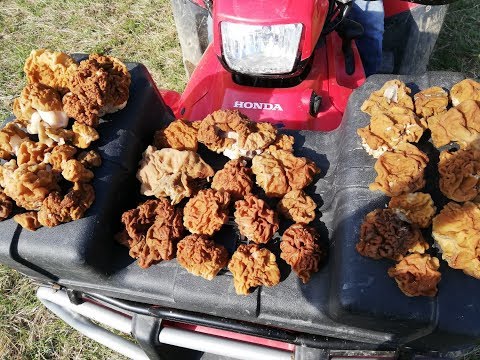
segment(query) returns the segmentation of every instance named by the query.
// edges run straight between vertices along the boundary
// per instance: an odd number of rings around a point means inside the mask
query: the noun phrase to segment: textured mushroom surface
[[[20,96],[14,100],[13,107],[13,112],[17,119],[23,121],[28,132],[32,134],[38,134],[38,126],[41,121],[49,127],[56,128],[65,128],[68,124],[68,118],[63,109],[60,93],[51,87],[38,83],[32,83],[26,85],[22,91]]]
[[[195,234],[211,235],[220,229],[228,220],[228,213],[230,201],[230,194],[227,192],[220,192],[213,189],[207,189],[205,190],[201,190],[192,198],[186,203],[184,210],[184,225],[189,231]]]
[[[411,193],[421,189],[425,186],[424,171],[429,160],[428,156],[413,145],[409,144],[401,144],[395,150],[385,152],[379,157],[374,166],[377,176],[374,183],[370,184],[369,188],[373,191],[379,190],[390,196],[397,196],[402,194]]]
[[[92,180],[94,176],[93,172],[88,169],[79,161],[75,159],[70,159],[63,164],[62,169],[62,176],[67,180],[75,183],[80,182],[88,182]]]
[[[90,168],[96,167],[100,167],[102,163],[102,159],[100,155],[97,151],[93,150],[88,150],[90,151],[83,151],[77,155],[77,160],[81,162],[85,167]]]
[[[67,54],[46,49],[39,49],[31,52],[24,65],[27,83],[13,103],[13,110],[16,118],[0,130],[0,158],[7,161],[0,164],[0,190],[5,197],[5,213],[9,201],[28,211],[15,216],[15,220],[27,229],[34,230],[40,226],[50,227],[81,218],[94,201],[95,197],[94,187],[86,183],[91,181],[95,174],[88,168],[101,166],[101,159],[98,153],[92,150],[77,154],[78,148],[86,149],[99,138],[99,134],[95,128],[101,115],[119,110],[125,106],[129,95],[130,75],[125,64],[112,57],[93,54],[79,64]],[[70,127],[69,115],[81,116]],[[68,112],[87,109],[91,114],[81,114]]]
[[[388,270],[388,275],[395,279],[401,291],[406,295],[410,297],[419,296],[426,296],[433,297],[438,293],[437,285],[441,279],[441,274],[438,270],[440,265],[438,258],[425,254],[419,254],[411,254],[405,257],[399,262]]]
[[[453,106],[458,106],[462,102],[466,100],[471,100],[480,101],[480,83],[472,79],[465,79],[458,83],[453,86],[450,92],[450,96],[452,101]]]
[[[14,156],[16,156],[18,150],[22,142],[29,141],[28,134],[19,128],[14,122],[6,124],[0,131],[0,158],[6,160],[10,160]]]
[[[88,148],[91,143],[99,139],[99,134],[94,128],[78,122],[75,122],[72,126],[72,130],[74,134],[72,144],[79,148],[84,149]]]
[[[154,146],[149,146],[143,154],[137,173],[137,178],[141,184],[140,193],[147,196],[166,197],[170,197],[173,204],[176,204],[186,197],[191,197],[194,191],[193,182],[198,179],[206,179],[214,175],[214,171],[197,153],[190,151],[184,151],[168,148],[157,150]]]
[[[58,172],[62,172],[63,166],[68,160],[73,159],[76,153],[77,153],[77,149],[73,146],[69,145],[56,145],[53,149],[47,158],[47,162],[52,166],[53,171]]]
[[[394,260],[400,260],[409,253],[419,253],[423,254],[429,247],[423,238],[421,231],[416,227],[400,219],[392,209],[377,209],[367,214],[360,228],[360,236],[356,248],[361,255],[375,259],[387,258]]]
[[[310,184],[313,180],[314,176],[321,172],[314,162],[304,157],[297,157],[288,151],[282,150],[278,150],[255,156],[252,160],[252,170],[256,177],[256,182],[265,192],[268,197],[282,197],[292,190],[301,190]]]
[[[68,129],[58,128],[52,128],[47,126],[41,121],[38,126],[38,134],[39,142],[45,144],[50,147],[53,147],[57,145],[63,145],[69,142],[73,142],[75,137],[74,131]]]
[[[145,238],[148,230],[155,220],[157,216],[170,217],[174,213],[174,208],[166,198],[162,198],[160,199],[148,200],[143,203],[139,204],[136,208],[123,212],[121,219],[129,236],[134,240],[138,239],[140,240]]]
[[[139,267],[146,268],[163,260],[170,260],[174,258],[177,250],[176,246],[179,239],[181,239],[184,233],[183,216],[181,209],[176,208],[172,213],[157,215],[153,224],[148,230],[146,234],[145,243],[146,246],[138,248],[139,247],[132,247],[130,251],[131,256],[139,259]],[[141,250],[137,256],[136,251]]]
[[[243,198],[247,195],[252,193],[252,188],[253,184],[252,177],[252,170],[246,166],[246,161],[242,159],[229,160],[225,165],[224,168],[215,173],[212,182],[212,188],[219,191],[226,191],[230,193],[233,200],[238,200]]]
[[[3,191],[0,191],[0,221],[2,221],[6,219],[11,215],[13,208],[13,203],[12,199],[7,196]]]
[[[169,125],[162,129],[157,131],[154,136],[154,146],[159,149],[164,148],[173,148],[179,150],[186,150],[197,151],[198,145],[197,134],[197,130],[190,122],[180,119],[178,119],[170,123]]]
[[[244,156],[248,158],[251,158],[256,155],[261,153],[277,139],[277,130],[272,124],[265,122],[250,122],[248,126],[248,133],[239,135],[236,143],[231,147],[226,149],[223,154],[231,159],[235,159]]]
[[[61,52],[55,52],[48,49],[40,49],[36,50],[32,50],[24,65],[24,70],[28,83],[40,83],[51,87],[65,94],[69,90],[70,84],[70,78],[73,73],[77,71],[78,66],[75,60],[66,54]]]
[[[461,205],[450,201],[433,220],[432,235],[441,250],[442,258],[447,262],[450,267],[463,270],[465,274],[480,279],[480,262],[479,258],[480,250],[480,210],[479,205],[471,202],[466,202]]]
[[[284,216],[289,219],[297,223],[307,224],[315,219],[315,210],[317,206],[313,199],[309,196],[302,190],[292,190],[285,195],[279,202],[277,206],[277,210]]]
[[[91,206],[95,199],[94,187],[89,184],[75,183],[72,189],[63,197],[60,192],[56,191],[51,192],[44,200],[38,213],[38,220],[41,225],[49,227],[53,227],[73,220],[77,220],[83,217],[85,213]]]
[[[418,192],[419,193],[413,193],[392,197],[388,205],[390,209],[394,210],[397,216],[402,220],[418,226],[421,228],[428,228],[431,224],[431,222],[436,212],[436,208],[434,205],[432,198],[430,194]]]
[[[179,242],[177,248],[177,262],[190,273],[196,276],[200,276],[208,280],[212,280],[218,273],[221,269],[227,266],[229,258],[228,251],[221,245],[215,244],[215,242],[202,235],[193,234],[186,237]]]
[[[385,83],[382,88],[372,93],[368,99],[362,104],[361,109],[362,111],[372,115],[377,112],[387,112],[391,107],[400,106],[414,111],[414,106],[413,101],[410,95],[411,91],[401,80],[390,80]]]
[[[277,139],[277,129],[271,124],[266,122],[262,123],[251,122],[248,118],[236,110],[218,110],[209,115],[201,121],[198,130],[198,141],[204,144],[209,149],[218,153],[222,153],[231,159],[236,159],[240,157],[244,157],[251,158],[256,155],[261,153]]]
[[[370,123],[366,127],[357,129],[357,134],[362,138],[362,145],[369,154],[377,158],[386,151],[394,149],[400,144],[410,142],[418,142],[427,126],[426,122],[419,119],[412,110],[405,108],[394,106],[387,113],[377,112],[372,115]]]
[[[449,104],[449,97],[447,92],[440,87],[436,86],[421,91],[414,96],[416,114],[422,118],[426,118],[446,112]]]
[[[287,229],[284,233],[280,245],[281,253],[280,257],[286,261],[292,268],[304,284],[309,281],[313,273],[318,272],[320,263],[325,254],[321,250],[318,240],[319,236],[314,228],[299,224],[294,224]]]
[[[237,111],[225,110],[219,110],[210,114],[200,122],[198,130],[198,141],[204,144],[209,149],[215,152],[220,153],[235,144],[240,134],[247,134],[249,121],[247,117]]]
[[[70,88],[71,92],[67,93],[62,99],[65,112],[72,118],[79,122],[92,127],[97,127],[100,117],[108,113],[112,113],[122,109],[125,107],[129,97],[129,90],[131,78],[126,66],[119,60],[110,56],[104,56],[96,54],[91,54],[88,59],[81,62],[77,70],[70,76]]]
[[[286,151],[293,152],[294,138],[293,136],[284,134],[277,134],[275,141],[265,150],[268,151],[284,150]]]
[[[455,142],[459,144],[461,148],[466,148],[471,147],[480,148],[480,107],[479,102],[472,100],[466,100],[456,107],[450,109],[444,114],[433,116],[428,119],[428,126],[431,131],[432,140],[434,145],[438,148],[446,145],[451,142]]]
[[[253,195],[247,195],[244,200],[235,201],[235,210],[234,217],[240,233],[249,240],[259,244],[267,244],[279,228],[279,222],[276,214],[265,202],[265,201]]]
[[[28,141],[22,142],[17,152],[17,165],[27,164],[31,165],[38,164],[44,162],[46,156],[48,157],[49,152],[50,148],[46,145],[38,142]]]
[[[4,190],[5,194],[14,200],[18,206],[22,207],[27,210],[39,210],[44,200],[50,192],[58,190],[58,186],[57,181],[53,173],[48,169],[46,164],[23,164],[17,167],[15,160],[11,160],[3,166],[3,181],[5,186]]]
[[[265,248],[261,248],[255,244],[242,244],[237,249],[233,255],[228,265],[229,270],[233,273],[234,285],[237,294],[242,295],[248,295],[255,287],[262,286],[266,286],[271,287],[277,285],[280,281],[280,272],[277,264],[275,255]]]
[[[27,212],[15,215],[13,218],[16,222],[22,226],[22,228],[32,231],[34,231],[40,227],[42,226],[38,220],[38,213],[35,211],[29,211],[31,212]]]
[[[480,150],[472,149],[461,150],[455,151],[442,151],[440,155],[440,160],[438,166],[438,170],[440,175],[439,186],[442,193],[447,197],[452,200],[459,202],[474,200],[479,195],[480,175]]]
[[[129,248],[129,253],[131,257],[138,259],[138,265],[144,269],[163,260],[169,260],[175,257],[177,241],[182,238],[184,231],[182,220],[182,213],[181,209],[177,209],[165,198],[160,199],[148,200],[135,208],[124,212],[122,216],[122,222],[125,226],[125,230],[117,235],[117,241]]]

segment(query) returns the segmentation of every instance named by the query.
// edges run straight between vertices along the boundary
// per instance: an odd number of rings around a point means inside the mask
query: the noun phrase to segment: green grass
[[[67,52],[100,52],[113,55],[129,61],[137,61],[146,65],[159,87],[181,90],[186,81],[169,0],[122,0],[114,2],[86,0],[2,0],[0,7],[0,48],[2,52],[0,59],[0,120],[10,115],[12,102],[24,85],[23,64],[31,49],[46,47]],[[29,280],[16,272],[0,265],[0,359],[123,359],[119,355],[81,335],[56,318],[36,300],[34,287]],[[451,6],[443,29],[431,60],[430,69],[462,71],[475,76],[480,76],[480,4],[475,0],[463,0]],[[480,358],[480,352],[476,352],[469,359]]]
[[[460,71],[465,73],[469,76],[476,78],[480,77],[480,2],[477,0],[462,0],[450,5],[448,13],[431,59],[429,68],[433,70],[443,70]]]

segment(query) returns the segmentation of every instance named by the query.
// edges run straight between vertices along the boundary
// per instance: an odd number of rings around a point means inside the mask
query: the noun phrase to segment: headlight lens
[[[226,22],[221,22],[221,29],[223,53],[226,62],[230,69],[245,74],[283,74],[292,72],[298,52],[302,29],[302,24],[298,23],[294,24],[274,25],[264,26],[250,25]]]

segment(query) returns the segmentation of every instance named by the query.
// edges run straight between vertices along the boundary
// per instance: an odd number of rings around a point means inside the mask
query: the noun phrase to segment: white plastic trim
[[[37,296],[48,309],[72,327],[88,337],[132,359],[148,360],[147,356],[139,346],[93,323],[89,319],[97,321],[125,333],[130,333],[132,328],[132,318],[128,315],[117,312],[93,303],[85,302],[79,305],[72,304],[64,290],[55,290],[51,288],[41,286],[37,291]],[[235,340],[169,327],[160,330],[159,341],[162,343],[233,358],[248,360],[291,360],[295,355],[291,352],[267,347]]]
[[[138,346],[131,342],[93,323],[85,317],[54,302],[48,300],[39,295],[37,290],[37,296],[39,299],[47,308],[73,328],[86,336],[111,349],[131,359],[138,360],[148,360],[148,358],[144,351]]]
[[[45,287],[40,287],[37,291],[37,297],[47,300],[67,309],[75,312],[88,318],[109,326],[124,333],[130,334],[132,329],[132,322],[130,317],[92,303],[87,302],[77,305],[71,303],[65,291],[57,290]]]
[[[161,343],[184,347],[188,343],[188,348],[204,352],[206,352],[238,359],[249,360],[292,360],[295,355],[291,352],[266,347],[249,343],[219,337],[190,331],[181,329],[167,327],[160,330],[159,339]]]

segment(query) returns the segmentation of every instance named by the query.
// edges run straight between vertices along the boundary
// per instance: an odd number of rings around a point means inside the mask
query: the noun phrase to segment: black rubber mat
[[[10,219],[0,223],[0,262],[42,281],[50,280],[72,288],[145,303],[159,305],[252,322],[302,332],[378,344],[386,343],[405,344],[429,349],[444,348],[471,342],[480,337],[480,282],[450,268],[442,261],[442,280],[439,286],[439,295],[434,298],[407,298],[387,274],[390,261],[374,261],[360,256],[355,249],[361,221],[370,210],[387,205],[388,199],[380,193],[368,191],[368,185],[375,179],[374,160],[363,149],[355,130],[367,124],[370,117],[360,111],[360,106],[372,91],[379,89],[392,76],[374,75],[352,95],[341,127],[331,132],[285,131],[295,137],[295,153],[315,161],[323,172],[307,190],[319,205],[318,219],[315,224],[320,233],[323,245],[329,249],[328,260],[305,286],[277,255],[282,274],[282,282],[274,288],[258,288],[249,296],[236,296],[231,275],[225,271],[211,281],[190,275],[172,259],[142,270],[128,254],[128,250],[114,242],[113,235],[119,228],[120,214],[125,210],[134,207],[139,200],[139,184],[134,175],[142,152],[152,140],[154,130],[172,120],[145,67],[138,64],[128,64],[132,77],[131,97],[125,109],[109,117],[99,128],[101,138],[97,146],[104,160],[102,167],[97,170],[94,182],[97,198],[85,218],[50,229],[42,228],[34,232],[23,230]],[[448,89],[464,77],[460,74],[441,72],[419,76],[399,77],[416,92],[434,85],[442,86]],[[240,240],[231,224],[214,237],[232,252]],[[434,165],[429,166],[427,191],[431,191],[439,210],[446,201],[438,195]],[[204,155],[204,159],[218,170],[226,160],[219,156]],[[434,158],[438,155],[426,136],[418,146]],[[278,236],[269,247],[278,254]]]

